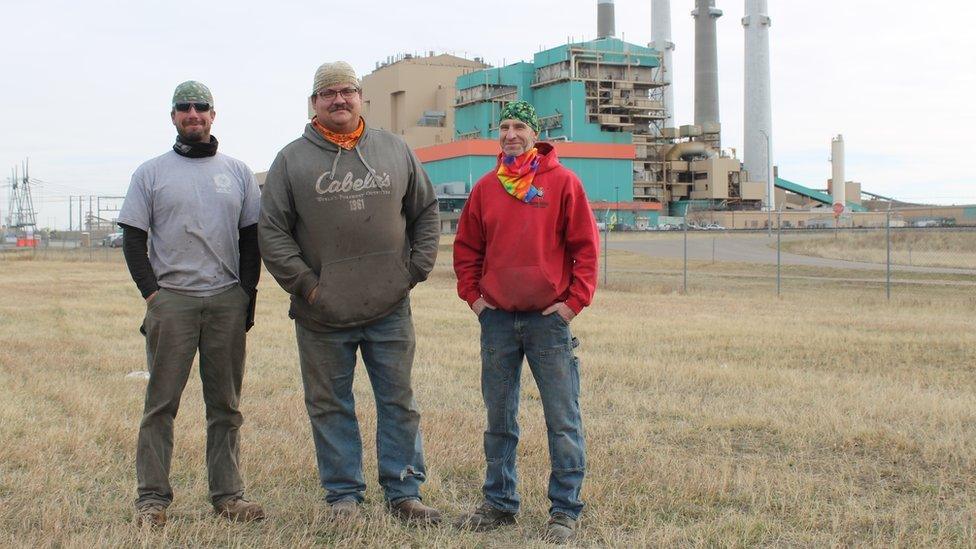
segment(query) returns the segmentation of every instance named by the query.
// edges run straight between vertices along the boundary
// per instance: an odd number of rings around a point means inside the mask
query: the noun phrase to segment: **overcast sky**
[[[222,0],[187,4],[165,1],[87,1],[0,0],[0,75],[0,175],[5,185],[11,169],[29,156],[32,177],[43,182],[35,191],[39,226],[67,227],[67,195],[124,195],[131,173],[140,163],[169,149],[176,134],[168,117],[174,85],[189,78],[204,81],[214,92],[217,116],[214,128],[222,152],[242,159],[255,171],[265,171],[279,149],[300,134],[306,119],[306,102],[315,68],[324,61],[346,59],[363,75],[388,55],[434,51],[482,57],[494,65],[530,59],[534,52],[572,40],[595,39],[597,0],[565,0],[470,2],[360,0],[339,2]],[[783,177],[814,187],[825,187],[831,137],[842,132],[847,146],[847,178],[861,182],[865,190],[905,200],[941,203],[976,203],[976,107],[976,33],[972,28],[976,6],[966,1],[831,0],[805,1],[770,0],[774,159]],[[719,65],[723,145],[742,151],[743,1],[718,1]],[[682,125],[693,119],[693,0],[672,0],[676,121]],[[616,35],[643,46],[650,41],[650,0],[616,0]],[[0,191],[0,213],[7,215],[7,188]]]

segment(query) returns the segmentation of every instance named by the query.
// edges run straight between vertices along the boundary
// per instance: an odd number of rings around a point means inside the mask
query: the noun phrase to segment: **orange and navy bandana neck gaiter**
[[[504,155],[497,171],[497,176],[507,193],[523,202],[528,203],[537,196],[541,196],[541,192],[531,184],[541,161],[537,148],[533,148],[518,156],[512,156]]]
[[[351,150],[356,144],[363,133],[365,128],[364,120],[360,117],[359,125],[353,132],[345,134],[334,132],[328,129],[319,122],[315,116],[312,120],[313,127],[319,132],[322,137],[336,145],[346,150]]]

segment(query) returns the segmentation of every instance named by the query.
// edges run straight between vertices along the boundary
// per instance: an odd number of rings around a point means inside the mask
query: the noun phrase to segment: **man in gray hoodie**
[[[367,127],[360,114],[362,103],[360,82],[351,66],[342,61],[323,64],[316,72],[310,99],[315,115],[301,137],[280,150],[265,180],[259,224],[259,244],[267,269],[291,296],[290,317],[295,319],[300,363],[321,483],[326,492],[325,500],[338,518],[356,517],[366,489],[362,472],[362,449],[352,390],[357,349],[361,354],[373,389],[377,412],[378,477],[391,513],[409,522],[437,523],[441,513],[421,503],[419,489],[426,476],[419,424],[420,419],[410,383],[415,341],[408,291],[426,278],[435,263],[439,237],[437,198],[418,160],[402,139],[386,131]]]

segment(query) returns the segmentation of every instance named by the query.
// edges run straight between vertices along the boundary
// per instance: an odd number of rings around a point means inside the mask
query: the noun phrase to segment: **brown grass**
[[[932,267],[951,267],[976,269],[976,232],[963,230],[957,231],[929,230],[893,230],[891,234],[891,260],[893,264]],[[887,241],[885,231],[881,229],[873,232],[830,232],[816,236],[784,241],[783,251],[826,258],[883,263],[887,256]]]
[[[583,496],[587,504],[578,543],[585,546],[973,546],[976,491],[976,291],[922,285],[886,304],[881,291],[863,284],[836,285],[827,290],[815,278],[794,280],[788,300],[771,299],[768,281],[730,277],[695,278],[692,295],[680,295],[680,278],[652,272],[659,266],[651,260],[617,252],[612,259],[630,271],[611,271],[611,282],[573,325],[579,338],[589,470]],[[302,396],[292,324],[286,317],[286,296],[266,274],[262,281],[257,326],[251,331],[244,394],[244,464],[249,496],[265,504],[270,516],[262,525],[234,525],[211,517],[206,496],[203,407],[198,380],[190,378],[177,426],[172,480],[177,493],[169,526],[155,534],[130,525],[134,486],[133,455],[145,383],[123,377],[144,367],[143,341],[137,330],[144,307],[121,262],[0,261],[0,543],[4,546],[465,546],[535,545],[545,519],[547,459],[541,404],[529,376],[523,382],[519,460],[524,509],[519,527],[489,534],[459,533],[450,528],[417,529],[400,526],[385,513],[375,481],[375,411],[363,371],[356,382],[369,485],[366,521],[336,528],[324,516]],[[430,480],[424,487],[425,500],[453,515],[479,502],[483,470],[477,322],[454,293],[448,250],[444,250],[432,279],[412,292],[418,344],[414,384],[421,407]]]

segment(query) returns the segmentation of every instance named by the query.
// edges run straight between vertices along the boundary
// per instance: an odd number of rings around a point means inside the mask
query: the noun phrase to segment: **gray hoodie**
[[[437,201],[433,188],[419,161],[402,139],[386,131],[367,127],[353,150],[341,150],[308,124],[302,137],[284,147],[273,162],[264,184],[259,225],[259,243],[266,268],[291,296],[290,316],[309,329],[330,329],[360,326],[386,316],[404,299],[415,284],[426,279],[434,264],[438,248],[439,228]],[[309,304],[306,298],[318,286],[315,303]]]

